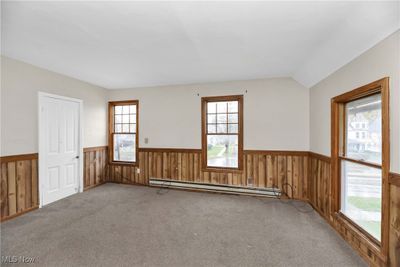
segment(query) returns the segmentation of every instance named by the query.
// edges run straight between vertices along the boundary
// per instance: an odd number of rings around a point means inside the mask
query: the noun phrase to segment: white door
[[[71,195],[78,192],[79,187],[80,141],[80,120],[80,103],[64,99],[60,99],[47,96],[41,96],[39,113],[41,117],[40,126],[40,141],[39,162],[41,170],[40,175],[41,206],[48,204]]]

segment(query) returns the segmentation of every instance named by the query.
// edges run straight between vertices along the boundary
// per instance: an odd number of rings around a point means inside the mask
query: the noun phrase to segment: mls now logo
[[[34,263],[35,259],[34,257],[18,256],[1,256],[1,263]]]
[[[1,263],[17,263],[19,261],[19,257],[17,256],[1,256]]]

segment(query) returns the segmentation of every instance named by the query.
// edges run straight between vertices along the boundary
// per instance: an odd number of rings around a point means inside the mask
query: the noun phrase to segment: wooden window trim
[[[389,77],[384,78],[376,81],[333,98],[331,101],[331,167],[332,177],[331,181],[332,195],[331,209],[335,216],[341,221],[353,226],[353,230],[361,237],[368,240],[372,247],[376,247],[382,260],[386,262],[388,257],[389,235],[389,215],[390,193],[389,182],[390,160],[390,128],[389,123],[390,119],[389,110]],[[382,195],[381,242],[377,240],[346,216],[340,212],[341,198],[341,160],[346,160],[367,166],[381,169],[382,173]],[[344,105],[349,102],[365,97],[373,95],[378,93],[381,93],[382,105],[381,103],[382,129],[382,165],[369,162],[352,159],[345,156],[345,142],[346,138],[344,134],[346,122],[345,118]]]
[[[109,158],[109,164],[116,165],[121,165],[138,166],[139,164],[139,108],[139,100],[126,100],[122,101],[110,101],[108,107],[109,114],[108,121],[108,132],[109,132],[108,136]],[[114,144],[113,140],[114,130],[114,107],[120,105],[136,105],[136,133],[135,140],[136,144],[135,151],[135,162],[118,161],[114,161]],[[120,134],[124,134],[123,132]]]
[[[230,95],[228,96],[222,96],[202,97],[201,102],[202,116],[202,171],[225,172],[236,172],[241,173],[243,170],[243,114],[243,95]],[[222,167],[207,166],[207,136],[208,132],[207,125],[207,104],[210,102],[224,102],[226,101],[238,101],[238,112],[232,113],[227,112],[227,114],[238,114],[238,134],[227,133],[225,134],[219,134],[222,135],[238,135],[238,168]],[[220,135],[217,133],[212,133],[212,135]]]

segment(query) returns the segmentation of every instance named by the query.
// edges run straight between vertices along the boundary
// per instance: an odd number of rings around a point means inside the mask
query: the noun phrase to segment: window
[[[203,164],[203,168],[216,168],[233,169],[242,170],[243,138],[243,96],[204,97],[202,99],[202,142]]]
[[[134,164],[137,163],[138,139],[138,100],[133,100],[131,101],[127,101],[109,102],[109,145],[110,163]]]
[[[378,245],[383,251],[387,249],[388,234],[383,230],[388,227],[387,197],[389,193],[387,184],[389,169],[389,152],[388,83],[388,79],[383,79],[332,99],[332,176],[336,185],[333,192],[334,204],[333,210],[339,214],[339,218],[353,225],[355,229]],[[363,127],[362,138],[359,138],[358,125]]]

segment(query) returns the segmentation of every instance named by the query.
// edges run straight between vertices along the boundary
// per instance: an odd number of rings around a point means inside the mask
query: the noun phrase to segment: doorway
[[[40,207],[44,206],[58,200],[83,191],[83,159],[82,136],[82,100],[39,92],[39,173],[39,185]]]

